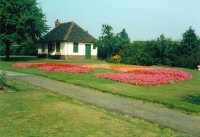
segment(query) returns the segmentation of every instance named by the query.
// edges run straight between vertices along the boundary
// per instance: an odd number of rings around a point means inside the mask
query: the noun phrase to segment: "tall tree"
[[[99,52],[100,58],[105,59],[107,59],[111,57],[113,53],[113,52],[115,49],[116,43],[116,39],[115,34],[111,31],[113,31],[113,28],[109,25],[104,25],[106,24],[102,25],[102,34],[99,38],[99,45],[98,43],[99,48]]]
[[[165,37],[163,33],[158,39],[157,37],[157,41],[156,44],[157,42],[156,47],[157,51],[155,56],[156,56],[157,59],[158,57],[160,62],[158,63],[164,64],[166,63],[168,59],[167,56],[167,49],[172,45],[172,41],[168,38]]]
[[[179,49],[179,56],[177,65],[181,67],[196,68],[200,63],[199,56],[200,50],[200,46],[198,41],[198,37],[195,32],[195,30],[190,27],[183,35],[183,36]]]
[[[10,46],[14,43],[20,43],[30,38],[33,40],[37,40],[39,38],[47,31],[48,27],[46,24],[46,20],[45,16],[42,12],[42,10],[39,6],[36,0],[0,0],[0,41],[2,41],[6,46],[6,59],[9,59],[10,51]]]
[[[183,35],[183,38],[181,42],[181,47],[180,51],[182,55],[183,54],[189,55],[193,53],[197,50],[198,46],[198,38],[196,34],[194,28],[193,30],[191,26]]]
[[[128,34],[124,28],[119,34],[118,32],[118,35],[120,39],[120,43],[122,46],[130,43],[130,38],[129,40]]]

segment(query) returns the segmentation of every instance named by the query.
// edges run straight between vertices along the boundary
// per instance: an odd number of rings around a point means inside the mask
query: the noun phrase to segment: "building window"
[[[60,52],[60,43],[58,43],[60,42],[56,43],[56,52]]]
[[[42,52],[45,52],[45,44],[42,44]]]
[[[97,46],[95,45],[93,45],[93,49],[96,49]]]
[[[74,43],[73,46],[73,51],[74,53],[78,53],[78,43]]]

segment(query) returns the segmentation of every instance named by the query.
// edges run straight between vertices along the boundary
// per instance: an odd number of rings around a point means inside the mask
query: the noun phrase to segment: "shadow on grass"
[[[184,98],[183,101],[188,102],[193,104],[200,105],[200,95],[195,96],[193,95],[188,95],[188,97]]]
[[[1,55],[0,60],[5,61],[13,62],[17,62],[24,61],[22,62],[28,61],[32,61],[38,60],[42,59],[37,57],[38,56],[10,56],[9,60],[5,60],[7,59],[3,56],[2,57]]]
[[[86,59],[80,60],[65,60],[59,59],[47,58],[49,59],[45,58],[40,58],[37,56],[10,56],[10,59],[8,60],[6,60],[5,56],[0,56],[0,61],[17,62],[32,62],[36,61],[39,62],[37,61],[42,62],[60,62],[75,63],[80,63],[85,64],[83,63],[92,64],[101,64],[103,63],[104,65],[105,61],[93,59],[89,60],[91,59],[85,60]]]

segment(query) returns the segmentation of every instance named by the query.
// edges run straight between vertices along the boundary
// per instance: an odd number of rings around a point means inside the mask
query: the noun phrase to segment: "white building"
[[[62,23],[61,23],[57,20],[55,24],[55,28],[48,33],[39,41],[40,45],[38,48],[38,56],[41,57],[46,57],[51,56],[52,58],[63,59],[97,59],[97,47],[94,46],[95,38],[88,33],[88,32],[84,30],[74,22]]]

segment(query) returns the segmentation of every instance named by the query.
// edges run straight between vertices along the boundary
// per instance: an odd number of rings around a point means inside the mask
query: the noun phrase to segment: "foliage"
[[[195,53],[195,52],[199,46],[197,43],[198,42],[198,38],[197,35],[196,35],[194,30],[190,27],[183,35],[183,38],[181,42],[180,52],[181,54],[190,55],[194,53]]]
[[[102,34],[99,38],[98,43],[97,41],[98,49],[98,57],[101,59],[106,59],[108,60],[113,56],[119,53],[122,48],[125,44],[129,43],[130,41],[128,37],[128,35],[125,30],[124,28],[121,33],[117,34],[114,34],[113,32],[113,28],[109,25],[102,25]]]
[[[4,56],[5,54],[5,47],[2,42],[0,45],[0,56]]]
[[[27,39],[27,40],[21,43],[21,45],[17,46],[12,46],[10,50],[11,50],[11,55],[28,55],[33,56],[37,55],[37,45],[35,44],[34,43],[31,39]]]
[[[122,44],[120,45],[123,45],[131,42],[130,41],[128,34],[124,28],[120,33],[117,34],[121,40],[121,42]]]
[[[120,63],[122,59],[120,55],[116,55],[111,58],[111,62],[116,64]]]
[[[6,46],[6,56],[8,60],[10,53],[10,48],[11,44],[20,43],[27,40],[28,39],[36,40],[40,37],[46,32],[48,28],[46,24],[46,21],[45,16],[42,12],[41,8],[38,7],[38,3],[34,0],[19,0],[15,1],[11,0],[1,0],[0,3],[0,22],[1,26],[0,41],[2,41]]]
[[[181,41],[172,41],[171,39],[167,38],[162,34],[157,39],[148,41],[135,41],[131,43],[127,33],[126,32],[124,28],[121,33],[115,34],[112,32],[112,27],[110,26],[105,27],[105,25],[102,30],[102,36],[99,40],[99,58],[101,59],[105,59],[109,62],[113,62],[112,61],[110,56],[115,56],[113,55],[119,54],[123,57],[121,62],[125,64],[140,65],[163,65],[179,67],[193,68],[197,68],[197,67],[200,63],[200,40],[193,29],[190,27],[183,35],[183,37]],[[102,44],[103,45],[111,45],[109,46],[103,46],[105,48],[102,48]]]
[[[10,51],[10,55],[24,55],[33,56],[37,55],[37,46],[34,42],[33,40],[29,39],[21,43],[21,45],[11,46]],[[6,53],[6,49],[4,45],[0,45],[0,55],[5,55]]]
[[[5,89],[7,77],[6,78],[6,74],[3,70],[0,74],[0,90],[1,90]]]
[[[113,49],[114,51],[115,42],[116,44],[114,33],[112,32],[113,28],[109,25],[102,25],[102,35],[103,36],[99,37],[98,46],[99,51],[98,54],[99,54],[98,56],[103,59],[106,59],[111,57],[112,53]]]
[[[128,36],[128,34],[124,28],[121,32],[116,35],[117,43],[118,41],[117,46],[118,47],[117,52],[118,52],[126,45],[130,44],[130,40]]]
[[[179,47],[179,52],[178,52],[179,57],[177,66],[184,67],[193,68],[197,68],[197,67],[200,63],[200,45],[197,35],[196,35],[194,30],[190,27],[183,35],[183,38]]]

